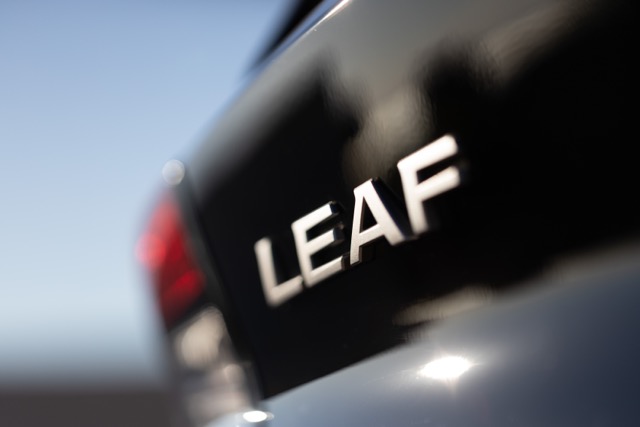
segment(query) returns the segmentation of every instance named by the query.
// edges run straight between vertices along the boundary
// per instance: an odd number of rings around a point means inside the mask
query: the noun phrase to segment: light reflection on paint
[[[330,11],[326,14],[320,22],[320,23],[330,18],[346,6],[350,1],[351,0],[342,0]]]
[[[162,170],[162,176],[165,182],[170,186],[175,186],[179,184],[183,180],[185,173],[185,167],[183,163],[178,160],[173,159],[166,162]]]
[[[475,309],[491,302],[493,298],[493,291],[487,287],[481,286],[470,286],[444,296],[416,303],[402,310],[394,319],[394,323],[405,326],[408,325],[416,325],[430,321],[444,319],[460,313]]]
[[[473,365],[468,359],[457,356],[449,356],[437,359],[429,363],[419,370],[419,374],[428,378],[445,381],[449,381],[457,379],[464,373],[468,371]]]
[[[242,414],[242,418],[246,421],[252,423],[259,423],[267,420],[272,418],[271,414],[263,411],[257,410],[253,410],[251,411],[247,411]]]
[[[208,309],[198,316],[194,322],[178,335],[176,341],[177,353],[181,362],[188,368],[199,370],[204,370],[211,366],[215,363],[220,351],[220,343],[226,332],[224,321],[220,312],[213,309]]]

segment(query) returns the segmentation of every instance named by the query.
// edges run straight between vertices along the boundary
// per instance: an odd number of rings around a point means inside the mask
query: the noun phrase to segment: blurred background
[[[110,396],[114,405],[126,403],[131,419],[157,425],[167,420],[132,399],[166,399],[168,372],[161,329],[146,282],[134,258],[134,247],[162,185],[161,172],[164,163],[174,157],[187,158],[199,134],[211,124],[251,75],[249,70],[291,4],[286,0],[219,2],[195,0],[180,1],[126,0],[95,1],[63,0],[54,2],[0,0],[0,142],[1,146],[0,283],[0,415],[6,421],[26,407],[31,413],[49,405],[64,413],[67,404],[85,407],[88,416],[102,416],[105,424],[124,421],[116,417],[124,406],[92,407],[93,402],[80,400],[89,394]],[[122,402],[116,400],[130,392]]]

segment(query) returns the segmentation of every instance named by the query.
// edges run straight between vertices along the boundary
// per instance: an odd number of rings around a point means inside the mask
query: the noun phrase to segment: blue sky
[[[155,321],[132,251],[161,184],[160,172],[165,161],[190,150],[198,134],[217,116],[241,85],[246,69],[289,4],[286,0],[225,2],[196,0],[179,1],[121,0],[98,1],[84,0],[33,1],[0,0],[0,233],[0,384],[8,379],[7,372],[45,375],[41,356],[25,362],[24,355],[48,352],[50,361],[58,351],[61,358],[68,357],[69,345],[63,350],[59,340],[85,343],[77,358],[91,365],[106,352],[106,360],[120,360],[123,366],[147,365]]]

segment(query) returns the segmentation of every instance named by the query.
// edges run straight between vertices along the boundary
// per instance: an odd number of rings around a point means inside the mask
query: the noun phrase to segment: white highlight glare
[[[269,413],[257,410],[251,410],[253,411],[248,411],[243,413],[242,416],[245,421],[252,423],[259,423],[271,418]]]
[[[162,176],[164,180],[167,184],[171,186],[175,186],[179,184],[183,179],[185,174],[185,167],[183,163],[178,160],[173,159],[165,163],[162,170]]]
[[[471,362],[463,357],[453,356],[448,356],[433,361],[424,366],[419,372],[422,375],[435,380],[452,380],[456,379],[471,368],[473,366]]]
[[[330,18],[346,6],[350,1],[351,0],[342,0],[331,10],[323,17],[319,23],[320,23]]]

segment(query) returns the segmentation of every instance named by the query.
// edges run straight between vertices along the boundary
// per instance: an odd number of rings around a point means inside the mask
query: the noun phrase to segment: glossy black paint
[[[263,397],[275,395],[410,340],[413,331],[425,327],[423,319],[414,323],[396,321],[417,302],[434,301],[472,286],[496,294],[541,274],[554,260],[634,236],[640,225],[640,210],[633,196],[640,181],[635,156],[634,88],[637,74],[632,64],[636,31],[631,2],[600,2],[523,0],[367,2],[358,0],[339,4],[340,11],[318,23],[265,64],[260,73],[217,124],[190,163],[181,192],[192,210],[214,301],[222,308],[236,342],[255,370]],[[342,205],[348,236],[353,206],[352,188],[370,178],[382,178],[402,201],[396,164],[400,159],[445,133],[453,133],[460,145],[466,185],[428,203],[438,229],[413,242],[393,248],[382,242],[375,246],[375,260],[323,282],[276,309],[266,307],[252,245],[264,236],[273,238],[284,279],[299,273],[289,224],[333,199]],[[348,253],[347,241],[333,249],[334,253]]]
[[[639,423],[636,400],[639,375],[640,344],[636,338],[635,327],[640,320],[636,302],[640,296],[640,272],[637,261],[640,254],[636,247],[616,254],[616,266],[603,262],[600,256],[569,267],[562,266],[526,291],[500,298],[490,306],[418,331],[413,342],[268,400],[264,408],[274,415],[269,426],[386,426],[409,425],[444,426],[630,426]],[[425,365],[453,356],[466,358],[472,366],[455,378],[435,379],[425,374]],[[626,266],[620,267],[620,257],[626,258]]]

